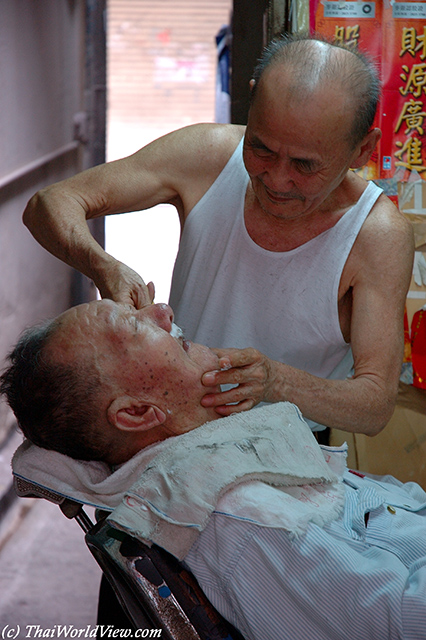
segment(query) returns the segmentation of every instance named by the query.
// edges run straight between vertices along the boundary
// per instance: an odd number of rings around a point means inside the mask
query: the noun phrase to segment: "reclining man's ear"
[[[126,431],[134,430],[135,431],[146,431],[163,424],[166,419],[166,414],[156,406],[129,396],[121,396],[111,402],[107,410],[108,421],[117,428]]]

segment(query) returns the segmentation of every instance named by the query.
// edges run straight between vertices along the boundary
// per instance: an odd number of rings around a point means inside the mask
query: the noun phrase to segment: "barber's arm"
[[[97,166],[68,179],[42,189],[31,198],[24,212],[23,221],[40,244],[54,255],[92,279],[103,297],[111,298],[119,302],[126,302],[138,307],[150,302],[154,291],[149,290],[139,275],[104,251],[91,234],[86,221],[100,216],[136,209],[136,203],[143,201],[144,189],[137,187],[138,162],[134,156],[121,160]],[[149,177],[142,174],[139,180],[146,185]],[[151,195],[149,186],[146,190],[146,196]]]
[[[129,267],[105,252],[92,236],[86,220],[94,218],[85,202],[90,200],[81,195],[83,191],[79,183],[91,177],[90,169],[88,174],[82,174],[73,179],[62,182],[46,188],[34,195],[28,203],[23,216],[24,223],[42,246],[58,258],[81,272],[93,280],[103,298],[108,298],[140,308],[151,302],[154,296],[153,284],[146,285],[140,276]],[[94,175],[92,185],[96,185],[96,180]]]
[[[161,203],[169,203],[175,205],[182,221],[216,176],[216,168],[212,166],[212,156],[220,162],[220,154],[211,154],[211,148],[227,134],[216,125],[195,125],[171,133],[156,140],[129,157],[94,167],[75,176],[41,190],[33,196],[26,207],[23,218],[24,222],[39,243],[54,255],[91,278],[99,289],[102,296],[139,307],[152,301],[154,294],[152,282],[148,287],[137,273],[105,252],[91,235],[87,220],[106,215],[147,209]],[[147,242],[151,242],[152,238],[140,238],[141,252]]]
[[[218,394],[207,394],[202,401],[203,406],[214,406],[220,415],[246,410],[261,402],[291,401],[299,407],[305,417],[321,424],[347,431],[375,435],[388,423],[394,409],[403,354],[403,318],[406,295],[411,277],[413,254],[412,230],[400,214],[388,224],[380,218],[376,221],[372,220],[356,243],[355,255],[350,258],[356,266],[350,281],[352,293],[351,344],[354,357],[354,376],[345,380],[323,379],[268,358],[254,349],[235,350],[237,349],[217,350],[223,371],[205,373],[203,384],[238,384],[237,388]]]

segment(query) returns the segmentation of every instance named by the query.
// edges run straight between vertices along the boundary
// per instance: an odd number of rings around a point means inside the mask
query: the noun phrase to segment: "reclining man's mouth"
[[[185,351],[187,351],[189,347],[189,343],[185,338],[184,334],[182,330],[179,326],[174,323],[172,323],[172,328],[170,334],[173,338],[177,339],[182,346]]]
[[[172,328],[170,334],[172,337],[177,338],[183,338],[184,336],[182,329],[177,325],[174,323],[172,323]]]

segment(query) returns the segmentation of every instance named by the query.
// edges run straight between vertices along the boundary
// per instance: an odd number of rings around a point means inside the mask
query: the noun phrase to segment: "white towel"
[[[234,517],[250,519],[264,526],[280,526],[295,534],[301,533],[310,521],[322,524],[338,517],[343,503],[343,491],[335,474],[327,463],[312,434],[296,407],[289,403],[278,403],[210,422],[190,432],[148,447],[112,473],[106,464],[76,461],[55,452],[46,451],[24,442],[13,458],[13,470],[16,475],[88,504],[115,509],[109,518],[112,524],[147,542],[155,542],[180,558],[184,557],[215,509]],[[326,456],[333,457],[330,448]]]
[[[311,521],[322,525],[339,516],[343,503],[343,490],[334,473],[327,464],[313,435],[296,406],[290,403],[279,403],[262,407],[205,424],[201,428],[157,444],[155,460],[147,465],[140,478],[126,494],[124,499],[109,517],[110,522],[140,539],[156,543],[180,559],[184,558],[214,510],[221,510],[236,517],[245,517],[264,526],[280,526],[295,535],[302,533]],[[251,482],[256,482],[256,492],[251,493]],[[296,487],[291,492],[287,487]],[[231,493],[226,499],[226,491]]]
[[[75,460],[58,452],[44,449],[24,440],[15,453],[12,460],[12,470],[14,475],[41,487],[46,488],[65,498],[69,498],[78,502],[102,509],[111,511],[118,506],[124,496],[125,492],[139,477],[144,464],[139,453],[113,472],[110,466],[103,462]]]

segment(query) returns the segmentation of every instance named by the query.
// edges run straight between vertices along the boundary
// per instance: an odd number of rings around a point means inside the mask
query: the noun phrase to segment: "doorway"
[[[162,0],[154,3],[150,0],[109,0],[107,28],[107,73],[108,95],[107,126],[107,159],[112,160],[129,155],[151,141],[175,129],[198,122],[215,122],[217,50],[215,37],[223,25],[229,24],[233,0],[204,0],[203,4],[196,0]],[[107,217],[105,224],[105,247],[108,252],[137,271],[146,282],[153,281],[156,287],[156,302],[164,302],[168,300],[172,272],[178,245],[180,229],[176,210],[170,205],[160,205],[148,211]]]

